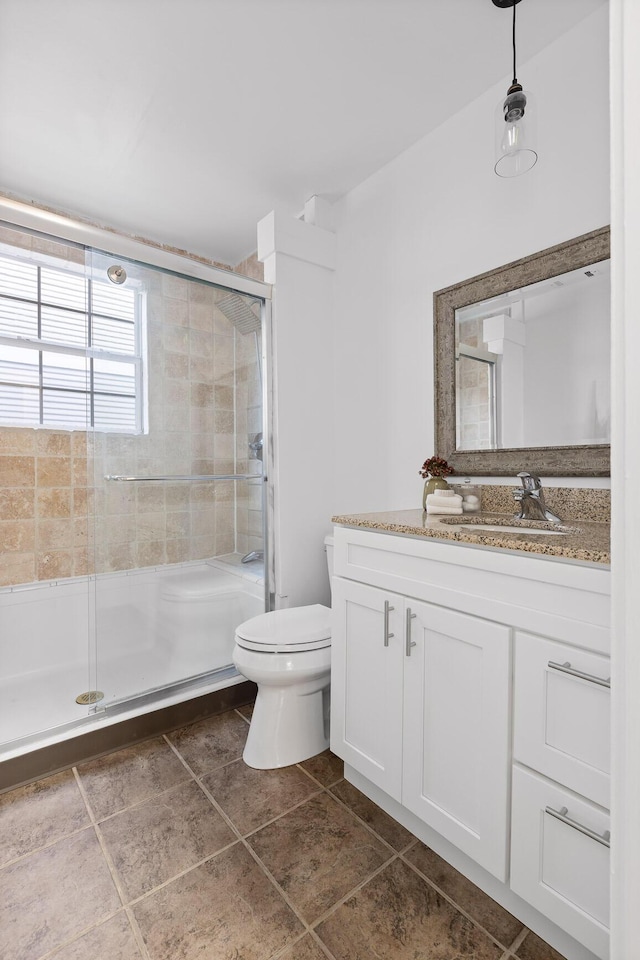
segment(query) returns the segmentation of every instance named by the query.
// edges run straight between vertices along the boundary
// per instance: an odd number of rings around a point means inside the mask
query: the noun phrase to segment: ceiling
[[[511,11],[497,8],[488,0],[0,0],[0,191],[233,265],[255,250],[256,221],[275,208],[297,215],[309,196],[340,197],[510,72]],[[520,65],[607,0],[525,0],[518,7],[518,61]]]

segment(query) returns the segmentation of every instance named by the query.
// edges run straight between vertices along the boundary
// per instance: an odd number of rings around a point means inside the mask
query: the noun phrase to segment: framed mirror
[[[458,475],[513,476],[525,469],[543,476],[609,476],[610,380],[610,230],[607,226],[434,293],[435,454],[446,459]]]

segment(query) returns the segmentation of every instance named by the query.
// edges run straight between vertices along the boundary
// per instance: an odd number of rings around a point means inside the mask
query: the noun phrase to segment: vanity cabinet
[[[507,627],[359,583],[333,578],[332,687],[332,750],[501,880],[506,878],[509,721],[510,632]]]
[[[332,614],[332,708],[331,747],[352,769],[377,788],[416,819],[406,821],[418,836],[423,823],[501,882],[506,908],[517,911],[514,893],[602,959],[608,950],[609,568],[550,561],[537,556],[338,527],[335,536]],[[485,886],[496,898],[495,880]]]

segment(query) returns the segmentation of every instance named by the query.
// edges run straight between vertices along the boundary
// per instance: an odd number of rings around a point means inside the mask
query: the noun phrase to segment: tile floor
[[[241,760],[251,708],[242,708],[194,724],[0,796],[0,959],[5,960],[224,960],[369,960],[373,957],[414,960],[562,960],[559,955],[344,780],[340,760],[328,752],[299,765],[276,771],[254,771]]]

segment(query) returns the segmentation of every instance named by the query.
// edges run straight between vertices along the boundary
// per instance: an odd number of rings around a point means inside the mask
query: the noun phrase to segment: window
[[[50,263],[50,259],[35,262],[0,253],[0,422],[5,424],[71,429],[95,429],[113,432],[134,433],[143,431],[142,323],[143,294],[132,286],[122,287],[88,278],[83,274]]]

